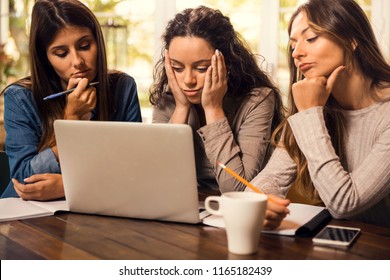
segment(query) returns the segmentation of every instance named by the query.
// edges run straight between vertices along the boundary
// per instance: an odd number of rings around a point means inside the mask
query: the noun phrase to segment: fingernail
[[[218,55],[220,54],[220,51],[217,49],[216,48],[215,54]]]
[[[24,182],[28,182],[30,179],[31,178],[27,178],[23,179]]]

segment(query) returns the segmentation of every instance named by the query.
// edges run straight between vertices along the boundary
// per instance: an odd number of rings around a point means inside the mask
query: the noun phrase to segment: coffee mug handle
[[[215,215],[220,215],[220,216],[224,215],[222,213],[220,201],[221,197],[219,196],[207,196],[205,200],[205,207],[208,213]],[[217,202],[219,207],[218,210],[212,208],[210,205],[211,202]]]

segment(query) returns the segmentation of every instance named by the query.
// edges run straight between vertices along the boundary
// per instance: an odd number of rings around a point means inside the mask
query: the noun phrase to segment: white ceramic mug
[[[260,235],[263,225],[267,204],[267,197],[266,195],[253,192],[229,192],[221,194],[221,196],[210,196],[205,199],[205,209],[211,214],[223,216],[226,228],[228,244],[228,250],[232,253],[243,255],[256,253],[258,249],[258,244]],[[218,209],[213,208],[217,203]]]

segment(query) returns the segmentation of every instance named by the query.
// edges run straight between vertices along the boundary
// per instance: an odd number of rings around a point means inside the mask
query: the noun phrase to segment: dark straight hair
[[[44,97],[54,92],[62,91],[60,80],[50,63],[47,57],[46,51],[58,32],[67,27],[81,27],[88,28],[92,33],[97,43],[97,75],[95,79],[99,84],[97,87],[97,118],[100,120],[108,120],[110,112],[114,105],[110,90],[105,45],[101,27],[97,19],[91,10],[81,2],[77,0],[38,0],[34,5],[32,11],[29,41],[30,67],[31,75],[16,82],[15,83],[31,90],[42,124],[42,133],[41,142],[38,148],[40,150],[50,146],[54,139],[54,135],[53,124],[54,120],[63,118],[66,98],[57,98],[48,102],[43,100]]]

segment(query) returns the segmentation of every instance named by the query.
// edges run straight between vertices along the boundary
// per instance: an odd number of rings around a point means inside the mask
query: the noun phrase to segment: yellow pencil
[[[248,187],[254,191],[255,192],[259,193],[263,193],[261,191],[246,180],[236,173],[231,169],[225,165],[220,162],[218,162],[218,165],[221,167],[231,175]]]

